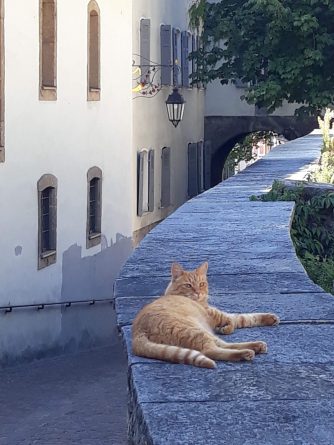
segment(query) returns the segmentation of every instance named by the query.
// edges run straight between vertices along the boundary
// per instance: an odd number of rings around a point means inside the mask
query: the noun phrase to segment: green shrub
[[[291,236],[298,256],[311,279],[329,293],[333,293],[334,269],[334,192],[327,192],[311,197],[304,190],[302,185],[294,190],[287,190],[283,183],[275,181],[270,192],[259,197],[251,196],[250,200],[273,201],[295,201],[295,209],[294,216],[291,228]]]

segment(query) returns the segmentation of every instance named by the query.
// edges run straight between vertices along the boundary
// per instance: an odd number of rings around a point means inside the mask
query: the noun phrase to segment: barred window
[[[86,246],[88,248],[92,247],[101,243],[101,227],[102,205],[102,171],[97,167],[93,167],[88,170],[87,177],[87,223]]]
[[[57,178],[49,174],[44,174],[37,183],[38,199],[38,269],[41,269],[55,263],[56,262],[57,238]]]

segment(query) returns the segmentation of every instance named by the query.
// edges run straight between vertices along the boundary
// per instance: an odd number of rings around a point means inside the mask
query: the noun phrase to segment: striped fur
[[[177,264],[172,264],[172,279],[167,288],[164,296],[145,306],[137,315],[133,323],[132,332],[132,348],[135,355],[172,362],[187,364],[207,368],[215,368],[215,360],[240,361],[238,360],[253,360],[255,353],[266,353],[267,345],[261,341],[238,343],[227,343],[216,336],[214,332],[226,333],[233,332],[234,328],[258,325],[272,325],[278,323],[278,318],[273,314],[228,314],[208,305],[207,263],[203,263],[197,270],[189,272],[185,271]]]

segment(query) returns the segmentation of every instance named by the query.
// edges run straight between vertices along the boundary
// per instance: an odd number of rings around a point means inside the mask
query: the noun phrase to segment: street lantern
[[[176,128],[179,123],[182,120],[184,111],[185,101],[183,97],[179,92],[177,87],[173,87],[173,92],[167,97],[166,104],[169,122],[170,121]]]

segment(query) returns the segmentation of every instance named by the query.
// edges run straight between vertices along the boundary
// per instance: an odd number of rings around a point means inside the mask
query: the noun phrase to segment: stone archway
[[[286,139],[291,140],[303,136],[307,134],[317,127],[317,122],[315,117],[310,117],[302,119],[294,116],[207,116],[205,119],[205,140],[211,141],[211,187],[221,182],[221,173],[226,159],[229,153],[236,143],[244,138],[247,134],[258,131],[273,131],[284,136]]]

